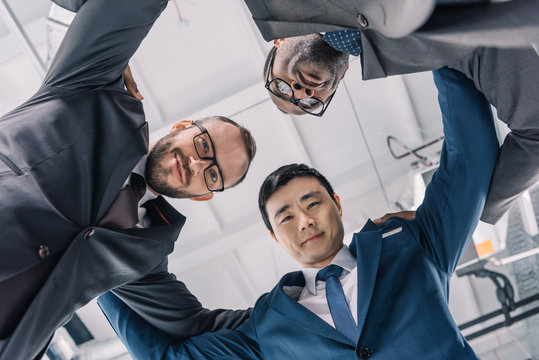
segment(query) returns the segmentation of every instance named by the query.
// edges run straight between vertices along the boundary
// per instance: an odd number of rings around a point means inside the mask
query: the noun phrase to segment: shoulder
[[[254,307],[253,312],[267,311],[270,307],[272,303],[280,303],[283,299],[283,297],[288,297],[282,287],[300,286],[301,287],[305,286],[305,282],[302,271],[295,271],[286,274],[281,278],[279,282],[275,285],[271,291],[260,296],[256,302]]]
[[[362,251],[374,251],[380,247],[382,252],[405,246],[411,248],[417,248],[421,236],[421,231],[415,219],[410,220],[399,217],[391,217],[378,226],[371,222],[367,223],[362,230],[354,235],[352,242],[349,247],[351,252],[355,256]]]
[[[271,292],[261,295],[257,300],[249,316],[252,320],[254,325],[255,324],[264,319],[265,319],[268,312],[270,308],[269,303],[270,305],[270,294],[276,289],[274,288]]]

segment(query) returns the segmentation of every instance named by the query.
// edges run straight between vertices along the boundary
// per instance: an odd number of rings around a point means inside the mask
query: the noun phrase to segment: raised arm
[[[168,0],[116,0],[112,1],[104,0],[55,0],[58,4],[72,10],[78,10],[77,14],[69,28],[63,41],[53,61],[44,81],[44,85],[78,89],[87,89],[102,88],[112,85],[122,89],[123,85],[121,76],[127,65],[130,58],[135,52],[155,21],[166,6]]]
[[[446,68],[434,71],[434,80],[439,92],[439,101],[442,113],[445,138],[441,154],[440,165],[427,188],[423,204],[417,209],[416,220],[421,230],[421,244],[432,259],[446,272],[453,273],[461,253],[476,227],[484,205],[498,151],[498,146],[490,107],[483,95],[476,90],[472,82],[459,72]]]
[[[244,360],[255,359],[263,359],[255,339],[250,320],[236,330],[222,330],[215,333],[209,333],[194,337],[184,341],[175,340],[151,325],[132,310],[113,294],[109,292],[98,298],[98,304],[117,334],[128,350],[133,359],[155,360],[190,359],[240,359]]]
[[[184,283],[178,281],[174,275],[167,271],[167,262],[166,258],[153,272],[136,281],[127,284],[112,290],[120,299],[144,319],[154,326],[170,336],[181,339],[197,335],[206,332],[211,332],[226,328],[233,329],[237,327],[249,317],[250,310],[226,310],[222,309],[210,310],[204,308],[194,295],[188,290]]]

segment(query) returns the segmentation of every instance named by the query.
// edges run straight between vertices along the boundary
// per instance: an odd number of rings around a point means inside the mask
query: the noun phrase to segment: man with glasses
[[[167,259],[186,219],[160,195],[206,201],[218,192],[239,184],[245,177],[256,150],[255,142],[248,130],[225,117],[210,117],[195,121],[181,121],[173,126],[170,134],[148,146],[148,129],[141,102],[124,91],[122,74],[128,62],[166,5],[167,0],[116,0],[56,1],[78,13],[70,26],[41,87],[32,98],[0,119],[0,197],[2,204],[0,215],[0,360],[32,359],[43,353],[55,330],[68,321],[74,312],[93,298],[111,289],[149,321],[172,334],[192,335],[225,327],[234,327],[249,314],[244,311],[206,310],[167,269]]]
[[[363,80],[436,69],[445,66],[458,70],[474,81],[476,87],[497,110],[497,117],[507,124],[511,131],[504,140],[482,218],[487,223],[495,224],[523,192],[539,181],[539,73],[539,56],[531,44],[539,38],[539,1],[480,2],[471,6],[438,6],[429,20],[430,13],[418,10],[434,9],[434,3],[394,2],[377,1],[371,2],[354,1],[339,5],[296,1],[285,7],[283,2],[246,0],[256,24],[266,40],[274,39],[274,45],[267,57],[264,69],[264,76],[269,94],[278,109],[287,114],[323,116],[348,68],[348,58],[350,54],[361,57]],[[396,35],[400,21],[419,21],[418,17],[423,17],[415,32],[410,29]],[[388,11],[382,21],[373,7],[379,3],[384,3],[383,8]],[[369,19],[360,14],[362,7],[371,9]],[[322,35],[315,31],[329,31]]]
[[[273,239],[301,266],[302,270],[285,274],[273,289],[258,299],[250,316],[239,328],[208,333],[188,339],[173,339],[150,325],[113,294],[107,293],[98,298],[98,303],[133,358],[138,360],[209,359],[374,359],[387,360],[392,359],[465,360],[478,359],[453,320],[448,307],[450,280],[460,256],[478,223],[498,151],[498,146],[489,105],[470,80],[454,70],[443,68],[435,72],[445,136],[440,165],[427,188],[423,203],[417,210],[416,219],[391,218],[379,226],[368,220],[362,230],[352,236],[349,248],[343,245],[345,235],[341,218],[345,210],[327,179],[316,170],[302,164],[284,165],[270,174],[260,188],[258,204],[262,218]]]
[[[314,90],[309,88],[304,88],[305,97],[296,98],[295,92],[290,84],[283,79],[273,76],[273,69],[275,53],[276,48],[273,48],[269,55],[269,68],[265,70],[266,75],[265,84],[266,89],[269,91],[273,101],[281,111],[288,114],[298,110],[298,109],[302,111],[299,115],[305,113],[316,116],[321,117],[324,113],[329,105],[335,93],[335,89],[324,102],[314,96]],[[296,85],[296,91],[301,90],[300,85]],[[289,104],[282,102],[281,100],[288,102]],[[277,105],[281,101],[281,106]],[[317,86],[312,84],[313,88]]]
[[[265,87],[270,92],[270,97],[280,111],[284,113],[298,115],[308,114],[320,117],[324,114],[332,99],[339,83],[348,68],[349,55],[335,50],[322,41],[316,41],[314,34],[301,37],[275,40],[273,47],[268,55],[264,69],[265,79]],[[323,69],[323,74],[312,75],[314,69],[319,73],[318,69]],[[280,57],[276,60],[278,48]],[[293,76],[293,72],[298,76]]]
[[[189,120],[180,121],[173,126],[169,135],[162,138],[151,147],[147,159],[144,160],[146,181],[151,192],[175,198],[190,198],[196,200],[208,200],[212,198],[214,192],[221,192],[225,189],[241,182],[246,176],[246,166],[250,161],[255,151],[254,141],[248,131],[231,120],[221,116],[215,116],[195,121]],[[219,145],[220,163],[224,165],[224,173],[219,165],[213,140],[208,127]],[[239,173],[231,172],[230,169],[243,169]],[[229,143],[225,139],[236,139]],[[238,142],[242,143],[246,146],[238,146]]]

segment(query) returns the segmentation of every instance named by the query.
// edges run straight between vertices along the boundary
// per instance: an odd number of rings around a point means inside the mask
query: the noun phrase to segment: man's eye
[[[292,95],[292,90],[288,84],[280,80],[276,80],[275,82],[274,89],[275,92],[280,94],[286,98],[290,98]]]
[[[210,170],[210,175],[212,183],[213,182],[217,182],[219,176],[218,175],[216,171],[212,170]]]
[[[278,85],[278,90],[283,94],[288,94],[290,92],[290,88],[285,84],[281,82]]]
[[[202,142],[202,146],[205,153],[208,153],[209,149],[209,145],[207,141],[203,139]]]
[[[319,204],[319,202],[314,202],[310,203],[307,207],[307,209],[309,209]]]
[[[308,109],[314,109],[321,108],[323,105],[323,103],[318,100],[314,98],[304,98],[300,100],[299,103],[303,108]]]
[[[288,215],[289,216],[285,216],[281,221],[281,223],[283,223],[292,219],[292,216]]]

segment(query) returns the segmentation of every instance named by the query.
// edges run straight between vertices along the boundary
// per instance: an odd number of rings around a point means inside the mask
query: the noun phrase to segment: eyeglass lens
[[[204,132],[204,133],[197,135],[194,140],[195,146],[196,151],[198,156],[202,159],[210,159],[215,162],[215,157],[214,151],[211,140],[208,133]],[[207,187],[211,191],[217,191],[221,190],[223,186],[223,182],[220,170],[218,166],[214,162],[214,164],[204,170],[204,175]]]
[[[290,85],[284,81],[278,78],[274,78],[269,85],[269,90],[275,95],[285,100],[291,100],[295,97],[292,89]],[[311,98],[302,98],[296,100],[297,105],[307,112],[311,113],[315,113],[321,111],[324,105],[321,101],[315,98]]]

